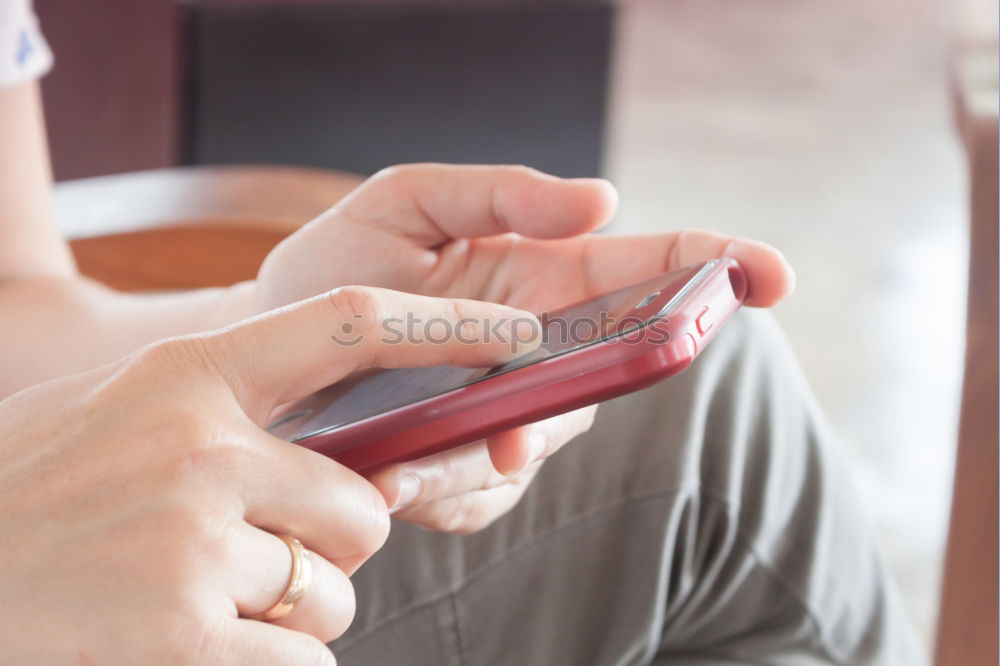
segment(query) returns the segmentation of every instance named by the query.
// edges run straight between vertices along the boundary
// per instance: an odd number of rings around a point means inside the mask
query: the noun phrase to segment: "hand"
[[[577,436],[589,430],[597,410],[595,405],[495,435],[486,441],[472,444],[380,470],[369,480],[384,493],[395,517],[438,531],[457,533],[469,533],[483,528],[515,506],[539,470],[545,459]],[[513,465],[505,467],[508,457]]]
[[[0,663],[334,664],[324,642],[339,636],[353,619],[354,595],[348,576],[381,546],[388,533],[388,516],[382,495],[361,477],[323,456],[274,438],[259,428],[276,407],[364,368],[438,364],[491,365],[531,348],[511,349],[505,343],[383,344],[378,337],[380,319],[409,312],[462,325],[472,338],[480,321],[523,318],[527,314],[478,302],[425,298],[376,289],[345,288],[217,332],[160,342],[112,365],[31,388],[0,402],[0,543]],[[289,579],[290,551],[275,534],[295,535],[308,549],[314,580],[292,613],[272,624],[243,618],[265,611],[280,598]],[[364,336],[355,346],[336,345],[329,336],[349,322]]]
[[[780,252],[762,243],[699,230],[630,237],[588,234],[609,220],[616,206],[616,193],[608,182],[594,179],[563,180],[523,167],[415,165],[390,168],[371,178],[328,211],[280,244],[263,263],[257,283],[258,307],[267,309],[344,284],[367,284],[429,295],[474,298],[540,312],[592,297],[672,269],[724,255],[735,257],[747,271],[749,283],[747,305],[765,307],[775,304],[792,291],[795,276]],[[401,501],[396,514],[430,528],[464,532],[481,528],[513,506],[538,466],[531,433],[541,433],[546,443],[542,457],[551,454],[589,425],[593,412],[564,416],[492,438],[487,442],[385,470],[371,480],[383,490],[390,504],[399,500],[405,479],[416,480],[420,490],[411,505]]]

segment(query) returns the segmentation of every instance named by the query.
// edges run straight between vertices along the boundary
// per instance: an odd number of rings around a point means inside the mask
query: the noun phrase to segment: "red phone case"
[[[736,261],[725,257],[691,269],[697,279],[673,294],[665,294],[646,305],[643,311],[659,312],[671,298],[677,298],[668,315],[639,328],[582,348],[548,358],[300,440],[298,444],[326,455],[359,472],[368,472],[384,464],[414,459],[477,440],[514,427],[527,424],[642,389],[684,370],[741,304],[746,292],[746,277]]]

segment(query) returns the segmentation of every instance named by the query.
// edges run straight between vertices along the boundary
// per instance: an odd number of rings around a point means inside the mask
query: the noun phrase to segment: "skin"
[[[699,230],[631,237],[590,234],[611,219],[617,203],[616,192],[608,182],[596,179],[563,180],[518,166],[462,166],[427,164],[395,167],[373,176],[338,204],[279,245],[264,262],[257,282],[258,307],[263,309],[310,294],[319,285],[362,283],[434,296],[463,297],[502,303],[537,313],[590,298],[656,274],[724,255],[738,259],[748,272],[750,288],[747,305],[765,307],[775,304],[792,290],[795,277],[781,253],[762,243]],[[383,491],[396,516],[432,529],[461,533],[481,529],[515,505],[545,459],[592,425],[596,408],[592,407],[510,431],[473,445],[381,471],[371,481]],[[379,256],[379,261],[358,261],[358,257]]]
[[[367,481],[318,455],[273,439],[260,428],[275,407],[369,366],[457,364],[485,367],[507,359],[511,351],[483,345],[361,345],[356,355],[332,344],[328,336],[346,321],[374,327],[386,315],[442,313],[497,320],[496,302],[535,313],[579,301],[667,270],[726,254],[740,260],[749,275],[749,305],[767,308],[791,292],[795,277],[782,255],[765,244],[696,230],[635,237],[592,235],[615,212],[616,192],[605,180],[556,178],[522,167],[413,165],[383,170],[272,251],[254,281],[230,287],[156,296],[119,294],[80,276],[52,220],[49,192],[51,182],[36,84],[0,90],[0,310],[17,325],[0,330],[0,395],[16,394],[0,403],[0,539],[13,546],[0,555],[6,575],[0,583],[0,661],[143,663],[166,653],[185,663],[331,663],[320,643],[342,632],[353,613],[353,592],[346,577],[385,540],[386,512],[428,528],[456,532],[480,530],[514,506],[544,460],[592,424],[594,408],[560,416],[435,456],[385,469]],[[313,550],[320,572],[308,595],[288,618],[274,625],[239,619],[275,602],[289,573],[288,549],[268,532],[291,533]],[[370,287],[410,292],[433,300],[374,290]]]
[[[324,644],[344,632],[354,614],[354,593],[348,576],[382,545],[390,528],[384,496],[358,475],[323,456],[270,436],[259,427],[278,404],[304,395],[366,368],[454,363],[474,367],[506,361],[514,356],[507,344],[380,344],[375,335],[353,347],[334,344],[329,336],[358,313],[373,328],[382,318],[410,313],[464,322],[471,335],[478,334],[477,323],[488,319],[530,317],[528,313],[476,301],[429,298],[370,288],[343,288],[215,333],[178,338],[151,345],[114,364],[32,387],[0,403],[0,524],[4,538],[0,584],[0,656],[4,663],[333,664],[334,659]],[[265,611],[283,593],[290,565],[289,549],[274,534],[295,534],[310,552],[314,579],[295,611],[272,624],[241,618]],[[538,342],[527,339],[518,351],[530,351]]]

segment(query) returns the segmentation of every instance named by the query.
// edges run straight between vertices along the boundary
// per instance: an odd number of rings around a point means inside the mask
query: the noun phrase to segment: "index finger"
[[[530,351],[539,345],[540,325],[532,313],[502,305],[463,299],[434,298],[368,287],[345,287],[268,313],[201,337],[206,353],[230,385],[244,409],[254,417],[277,405],[312,393],[366,367],[393,368],[446,365],[490,367]]]
[[[613,291],[654,275],[725,256],[735,258],[746,271],[748,282],[748,292],[745,305],[757,307],[770,307],[790,294],[795,286],[795,274],[785,257],[776,249],[762,242],[728,236],[705,230],[688,230],[664,234],[633,236],[593,236],[581,239],[587,246],[586,251],[581,253],[586,259],[583,268],[586,277],[585,282],[595,294]]]

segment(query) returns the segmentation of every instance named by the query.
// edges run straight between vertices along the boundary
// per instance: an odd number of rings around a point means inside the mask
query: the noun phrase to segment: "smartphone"
[[[663,274],[567,307],[540,315],[542,343],[537,350],[496,367],[474,369],[452,366],[380,370],[356,375],[283,408],[280,418],[268,427],[272,434],[322,453],[359,472],[368,473],[383,465],[418,458],[647,387],[687,368],[742,303],[748,286],[744,272],[733,258],[720,258]]]

